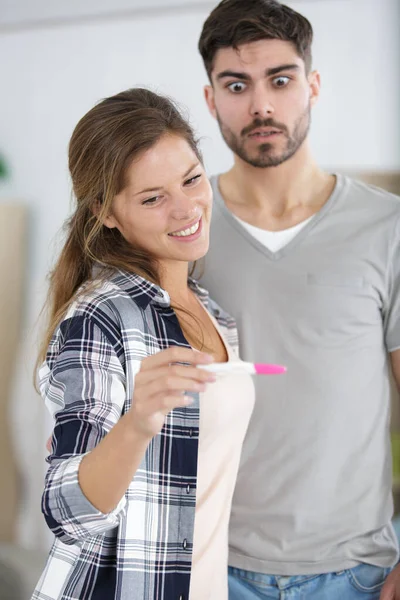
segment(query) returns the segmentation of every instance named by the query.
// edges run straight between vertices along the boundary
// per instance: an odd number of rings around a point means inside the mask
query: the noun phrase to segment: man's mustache
[[[246,136],[253,131],[261,127],[272,127],[281,131],[287,134],[287,127],[283,124],[275,121],[271,118],[269,118],[264,120],[260,119],[256,119],[249,125],[244,128],[241,133],[242,136]]]

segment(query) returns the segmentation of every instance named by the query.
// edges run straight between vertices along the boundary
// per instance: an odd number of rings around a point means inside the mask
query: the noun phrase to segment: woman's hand
[[[216,378],[214,374],[197,368],[197,364],[208,364],[213,362],[213,358],[207,354],[186,348],[176,347],[171,347],[146,358],[142,361],[140,370],[136,376],[132,406],[126,417],[131,419],[132,426],[139,436],[151,439],[161,431],[167,413],[178,407],[185,407],[193,402],[186,392],[204,392],[207,383],[214,382]],[[188,367],[175,363],[189,363]]]

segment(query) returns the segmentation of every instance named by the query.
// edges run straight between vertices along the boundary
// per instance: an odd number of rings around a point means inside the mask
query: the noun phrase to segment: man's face
[[[218,121],[222,135],[230,149],[245,162],[253,166],[262,168],[280,165],[294,155],[306,139],[309,130],[311,108],[318,96],[319,88],[319,74],[315,72],[306,75],[304,63],[291,43],[279,40],[261,40],[239,46],[238,51],[231,47],[218,50],[215,56],[213,69],[211,74],[212,86],[206,86],[205,90],[206,100],[211,113]]]

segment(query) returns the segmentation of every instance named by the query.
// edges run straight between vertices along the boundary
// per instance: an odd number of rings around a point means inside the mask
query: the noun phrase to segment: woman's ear
[[[113,215],[109,214],[105,216],[101,214],[102,208],[102,207],[101,203],[99,199],[96,199],[92,206],[92,211],[94,216],[95,216],[101,221],[103,225],[111,229],[117,227],[117,224],[115,219]]]
[[[103,225],[111,229],[117,227],[117,223],[114,216],[111,214],[107,216],[102,220]]]

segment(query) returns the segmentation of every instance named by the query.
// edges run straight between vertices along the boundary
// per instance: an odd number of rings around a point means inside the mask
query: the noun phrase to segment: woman
[[[202,257],[208,249],[212,196],[192,131],[170,100],[143,89],[132,89],[102,101],[85,115],[74,130],[69,147],[69,165],[77,205],[68,225],[68,237],[52,275],[50,289],[51,319],[43,347],[39,377],[40,390],[55,419],[51,451],[42,504],[43,513],[56,538],[43,574],[32,600],[136,600],[150,599],[183,600],[227,599],[227,536],[229,512],[242,442],[253,405],[253,385],[248,375],[218,377],[197,366],[235,358],[237,344],[235,324],[188,275],[188,264]]]

